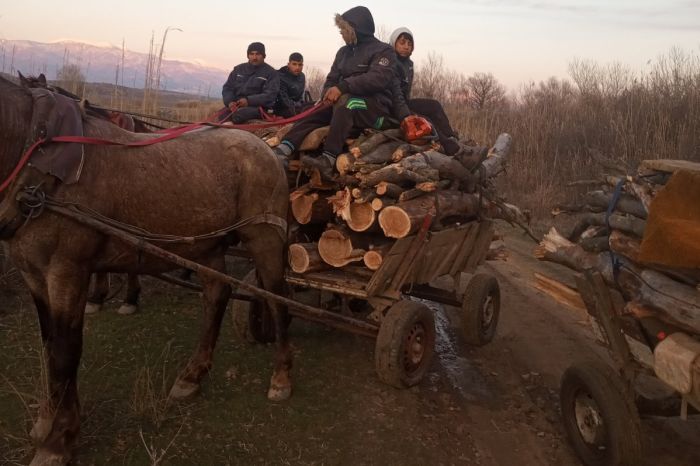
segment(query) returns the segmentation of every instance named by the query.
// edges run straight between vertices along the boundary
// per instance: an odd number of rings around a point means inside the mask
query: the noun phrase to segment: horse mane
[[[7,79],[0,76],[0,183],[14,167],[20,156],[25,143],[29,136],[33,102],[29,91]]]

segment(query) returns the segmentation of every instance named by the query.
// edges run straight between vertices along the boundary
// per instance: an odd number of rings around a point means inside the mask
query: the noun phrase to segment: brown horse
[[[31,433],[39,443],[32,465],[67,464],[80,426],[77,374],[82,348],[82,329],[89,276],[94,272],[160,273],[174,268],[167,262],[137,252],[119,241],[49,210],[26,222],[16,198],[26,186],[40,186],[52,199],[79,204],[110,218],[155,233],[190,237],[217,231],[263,213],[286,219],[287,203],[286,176],[268,146],[249,132],[221,129],[201,129],[167,142],[136,148],[85,145],[82,171],[78,183],[64,184],[28,165],[0,199],[0,237],[9,247],[11,258],[23,277],[36,304],[49,378],[49,392]],[[240,239],[253,257],[260,281],[266,289],[280,294],[283,289],[285,240],[279,226],[268,223],[247,224],[226,237],[165,245],[166,249],[219,271],[225,271],[224,253],[228,245]],[[202,379],[212,366],[212,355],[231,287],[202,276],[204,316],[198,345],[184,370],[179,374],[169,394],[176,399],[196,394]],[[30,91],[0,78],[0,183],[5,180],[34,136],[31,123],[34,106]],[[270,302],[275,328],[277,347],[268,398],[275,400],[287,399],[291,392],[290,370],[292,361],[286,330],[287,310]],[[84,117],[84,133],[88,136],[124,142],[148,139],[154,136],[129,133],[110,123],[91,117]]]
[[[83,101],[76,95],[58,86],[50,85],[43,73],[36,76],[25,76],[18,71],[20,86],[29,89],[46,89],[77,101],[81,101],[84,110],[87,115],[108,121],[127,131],[142,133],[152,133],[146,123],[127,114],[107,110],[91,105],[88,101]],[[90,314],[99,312],[102,308],[110,290],[110,276],[106,273],[97,273],[92,277],[86,305],[86,313]],[[138,274],[129,274],[127,278],[127,287],[125,300],[116,312],[123,315],[136,313],[139,309],[139,300],[141,289]]]

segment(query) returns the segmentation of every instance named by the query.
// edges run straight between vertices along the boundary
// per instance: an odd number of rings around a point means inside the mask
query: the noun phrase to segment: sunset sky
[[[373,13],[377,27],[387,36],[395,27],[408,26],[414,33],[417,42],[414,59],[419,66],[431,50],[442,55],[448,67],[467,75],[477,72],[491,72],[511,89],[530,80],[538,81],[552,76],[567,77],[567,64],[575,58],[595,60],[600,63],[621,62],[640,72],[653,60],[676,46],[688,52],[700,53],[700,0],[523,0],[397,0],[389,2],[364,2]],[[172,31],[167,39],[166,58],[196,61],[227,70],[244,60],[248,42],[263,41],[267,48],[267,61],[276,66],[284,64],[290,52],[300,51],[308,64],[327,71],[335,53],[342,41],[333,23],[333,15],[358,4],[344,1],[315,2],[306,0],[285,1],[185,0],[151,1],[116,0],[111,2],[67,0],[60,3],[60,8],[43,0],[4,1],[0,11],[0,39],[24,39],[45,42],[68,39],[98,44],[105,43],[121,45],[123,38],[129,50],[147,52],[151,34],[155,31],[158,42],[167,26],[181,28],[182,32]]]

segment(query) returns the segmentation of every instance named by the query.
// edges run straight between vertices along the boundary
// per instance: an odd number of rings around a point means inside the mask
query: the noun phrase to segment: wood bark
[[[367,174],[358,174],[357,177],[360,181],[360,185],[366,187],[372,187],[383,181],[399,185],[407,183],[413,184],[431,181],[435,181],[439,180],[439,173],[435,170],[425,166],[421,167],[416,166],[414,170],[401,165],[402,162],[398,164],[393,164]]]
[[[336,168],[341,176],[348,174],[354,170],[354,165],[357,159],[350,153],[344,153],[339,155],[336,159]]]
[[[311,192],[306,188],[302,188],[295,191],[290,194],[290,205],[293,217],[300,224],[316,224],[329,222],[332,216],[332,210],[328,200],[328,196],[317,192]]]
[[[405,189],[400,186],[386,181],[382,181],[376,185],[375,189],[377,194],[381,196],[387,196],[394,199],[398,199],[404,190]]]
[[[619,197],[614,210],[620,212],[627,214],[643,219],[647,219],[647,212],[641,201],[628,194],[624,193]],[[584,201],[587,205],[605,210],[607,209],[611,202],[614,193],[607,193],[601,190],[597,190],[595,191],[591,191],[585,194]]]
[[[638,237],[642,238],[646,224],[645,221],[633,216],[617,214],[612,214],[609,219],[610,226],[614,229],[620,230],[624,232],[633,234]],[[578,241],[582,232],[593,226],[606,226],[605,218],[606,213],[591,213],[582,215],[572,232],[569,239],[574,242]]]
[[[305,137],[298,149],[300,151],[312,151],[318,149],[322,144],[329,132],[331,126],[326,126],[315,129]]]
[[[366,251],[372,249],[376,245],[380,245],[386,242],[386,238],[376,238],[370,235],[356,233],[342,227],[334,227],[324,231],[318,243],[318,250],[323,261],[335,267],[341,267],[353,262],[362,261]]]
[[[419,146],[407,143],[398,146],[393,152],[391,160],[394,162],[399,162],[404,158],[427,149],[430,146]]]
[[[355,161],[355,167],[367,164],[385,164],[391,162],[394,151],[402,144],[399,142],[391,140],[383,143],[367,154],[363,154],[360,158]]]
[[[490,150],[487,159],[483,161],[481,165],[483,169],[485,177],[489,178],[495,176],[505,170],[505,166],[509,156],[512,138],[508,133],[501,133],[498,137],[494,145]]]
[[[391,198],[385,197],[377,197],[372,200],[370,204],[375,212],[381,210],[386,207],[396,204],[396,200]]]
[[[288,257],[289,264],[292,270],[297,273],[304,273],[322,270],[326,268],[327,264],[322,259],[318,251],[318,245],[315,243],[296,243],[290,245]]]
[[[361,158],[362,156],[370,153],[380,145],[390,140],[402,138],[402,134],[400,129],[392,129],[381,132],[378,132],[371,135],[359,144],[354,147],[351,147],[350,152],[357,158]]]

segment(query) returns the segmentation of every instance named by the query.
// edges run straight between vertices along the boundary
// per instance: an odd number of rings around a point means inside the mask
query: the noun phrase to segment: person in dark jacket
[[[223,104],[232,112],[231,119],[234,123],[239,124],[260,117],[260,108],[267,112],[273,108],[280,86],[279,76],[276,70],[265,62],[265,45],[259,42],[254,42],[249,45],[247,50],[248,62],[240,64],[234,67],[222,89]]]
[[[437,133],[446,155],[456,155],[462,148],[458,140],[458,136],[451,126],[448,118],[440,102],[434,99],[418,98],[412,99],[411,94],[414,72],[413,63],[410,57],[414,49],[414,40],[412,32],[408,28],[402,27],[395,30],[390,37],[389,43],[395,50],[397,57],[395,69],[396,73],[396,80],[393,86],[393,115],[401,120],[413,113],[426,117],[431,122]]]
[[[321,110],[293,127],[282,142],[276,149],[278,155],[288,157],[298,148],[305,136],[315,129],[330,124],[330,130],[323,147],[323,154],[319,157],[302,156],[302,165],[308,168],[318,168],[324,178],[332,178],[336,157],[342,152],[345,140],[355,128],[382,128],[385,118],[390,117],[392,105],[392,94],[391,87],[394,77],[395,54],[392,48],[374,37],[375,26],[371,13],[366,7],[357,6],[340,15],[336,15],[335,21],[346,44],[339,49],[323,87],[323,100],[334,105]]]
[[[304,98],[305,84],[305,76],[303,72],[303,57],[300,53],[296,52],[291,54],[287,65],[280,68],[278,71],[280,78],[280,88],[274,108],[275,114],[286,118],[291,117],[302,111],[305,106]]]

